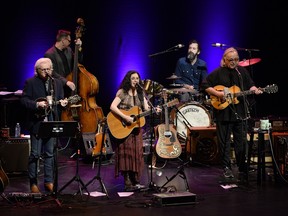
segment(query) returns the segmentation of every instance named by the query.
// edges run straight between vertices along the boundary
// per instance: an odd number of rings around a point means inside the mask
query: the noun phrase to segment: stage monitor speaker
[[[30,143],[28,138],[11,138],[9,139],[0,141],[0,158],[2,162],[2,166],[4,170],[6,173],[10,173],[27,172],[28,166],[28,161],[30,149]]]
[[[220,162],[220,151],[217,140],[216,129],[215,127],[212,127],[208,128],[195,128],[190,131],[189,129],[188,133],[188,137],[186,147],[187,152],[189,152],[192,156],[192,160],[196,161],[197,162],[208,164],[219,164]]]

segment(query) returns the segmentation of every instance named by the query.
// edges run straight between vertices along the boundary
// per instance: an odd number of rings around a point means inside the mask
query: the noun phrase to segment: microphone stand
[[[152,54],[149,55],[149,57],[153,57],[167,53],[177,51],[181,48],[185,46],[181,46],[179,45],[181,44],[177,45],[166,50]]]
[[[137,82],[137,86],[138,86],[142,89],[144,97],[146,98],[148,104],[151,108],[150,115],[150,127],[152,127],[150,137],[150,179],[149,188],[155,190],[155,186],[157,192],[157,187],[155,183],[154,183],[152,179],[153,179],[153,159],[153,146],[154,128],[154,117],[152,116],[155,111],[156,114],[156,109],[150,100],[145,91],[143,87],[138,83]],[[153,98],[155,93],[154,88],[154,83],[152,80],[152,86]]]

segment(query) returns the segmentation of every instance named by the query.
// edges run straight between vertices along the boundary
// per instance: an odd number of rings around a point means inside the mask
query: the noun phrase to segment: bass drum
[[[173,119],[177,132],[178,135],[185,140],[186,140],[187,136],[187,131],[188,127],[210,127],[211,125],[211,117],[209,111],[203,106],[199,104],[191,103],[187,103],[171,111],[171,118]]]

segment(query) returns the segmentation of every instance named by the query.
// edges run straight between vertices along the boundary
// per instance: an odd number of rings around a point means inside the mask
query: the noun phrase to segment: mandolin
[[[35,115],[37,118],[41,118],[45,117],[49,115],[52,109],[51,110],[51,106],[48,106],[48,100],[47,98],[42,97],[37,99],[36,98],[36,102],[46,101],[47,105],[45,108],[38,108],[35,114]],[[78,95],[73,95],[66,99],[60,100],[55,102],[55,105],[61,104],[62,107],[64,107],[68,104],[66,103],[75,104],[81,100],[81,97]]]

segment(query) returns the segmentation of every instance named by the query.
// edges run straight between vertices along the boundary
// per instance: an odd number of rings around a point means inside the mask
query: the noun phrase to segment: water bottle
[[[19,123],[17,123],[15,127],[15,137],[20,137],[21,131],[21,127]]]

